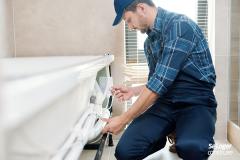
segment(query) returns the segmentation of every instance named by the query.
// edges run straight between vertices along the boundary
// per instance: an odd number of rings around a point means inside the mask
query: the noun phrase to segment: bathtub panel
[[[10,127],[14,127],[14,125],[18,125],[23,121],[25,121],[25,118],[37,112],[47,105],[52,101],[76,86],[79,82],[80,84],[82,79],[93,76],[106,65],[108,65],[111,58],[110,59],[106,57],[100,58],[97,57],[97,59],[93,60],[84,59],[84,63],[80,62],[79,64],[73,65],[65,65],[63,69],[60,64],[59,69],[52,70],[51,65],[49,65],[49,69],[45,71],[38,72],[36,68],[36,74],[21,74],[15,78],[13,73],[4,75],[4,84],[2,88],[3,92],[4,105],[9,107],[3,107],[5,119]],[[54,62],[60,60],[57,58],[49,58]],[[4,67],[6,71],[8,67]],[[29,70],[34,70],[29,67]],[[14,69],[17,69],[16,65]],[[39,103],[35,103],[36,100]],[[38,57],[36,60],[39,61]],[[72,58],[70,56],[70,61]],[[57,64],[56,62],[52,64]]]
[[[2,75],[4,79],[11,80],[28,77],[29,76],[33,77],[34,76],[40,74],[44,74],[58,71],[64,69],[70,68],[75,66],[79,66],[79,65],[83,67],[84,64],[88,66],[92,66],[92,64],[97,63],[95,62],[103,57],[101,56],[73,56],[67,57],[67,58],[63,56],[64,57],[37,57],[33,58],[28,57],[20,58],[22,57],[14,58],[8,58],[0,59],[1,67],[3,68],[1,71],[1,75]]]
[[[9,145],[9,150],[13,151],[7,155],[17,155],[13,153],[18,153],[21,155],[29,155],[23,158],[30,157],[34,153],[38,157],[43,160],[48,159],[57,151],[72,130],[76,122],[84,111],[88,107],[89,103],[90,94],[86,94],[85,90],[86,91],[93,87],[95,81],[95,77],[83,80],[80,86],[65,95],[64,95],[50,105],[44,110],[32,117],[28,121],[18,128],[10,132],[9,139],[11,139],[11,143]],[[18,160],[20,156],[18,157],[11,157],[8,159],[14,160]],[[45,154],[41,154],[42,151]]]
[[[68,57],[28,58],[4,59],[1,64],[3,69],[2,76],[3,83],[2,90],[3,105],[2,110],[3,115],[0,120],[0,124],[2,124],[2,131],[0,137],[6,141],[0,151],[6,156],[2,159],[9,160],[41,160],[48,160],[57,153],[68,137],[76,123],[89,107],[90,97],[93,94],[98,72],[108,66],[113,60],[113,56],[96,56],[92,57],[84,56],[82,57]]]

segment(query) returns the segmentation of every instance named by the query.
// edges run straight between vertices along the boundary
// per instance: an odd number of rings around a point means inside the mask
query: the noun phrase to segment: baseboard
[[[228,121],[227,130],[227,138],[230,143],[240,152],[240,135],[239,137],[240,133],[240,127],[231,121]]]

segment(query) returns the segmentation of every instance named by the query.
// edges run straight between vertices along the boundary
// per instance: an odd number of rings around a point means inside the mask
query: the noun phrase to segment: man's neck
[[[158,9],[155,7],[151,10],[150,14],[149,18],[150,16],[149,21],[149,25],[150,23],[149,27],[150,31],[154,26],[154,23],[157,15]]]

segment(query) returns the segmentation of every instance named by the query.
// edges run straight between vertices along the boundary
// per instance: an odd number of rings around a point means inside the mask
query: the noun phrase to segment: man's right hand
[[[117,86],[113,86],[111,90],[113,96],[114,95],[118,100],[119,101],[124,101],[128,100],[134,96],[134,89],[131,87],[127,87],[123,85],[115,85]]]

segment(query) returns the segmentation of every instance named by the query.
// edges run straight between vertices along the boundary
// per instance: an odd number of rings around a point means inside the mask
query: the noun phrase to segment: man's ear
[[[136,9],[138,13],[142,16],[145,16],[146,12],[146,4],[142,3],[138,3],[140,4],[137,4]]]

